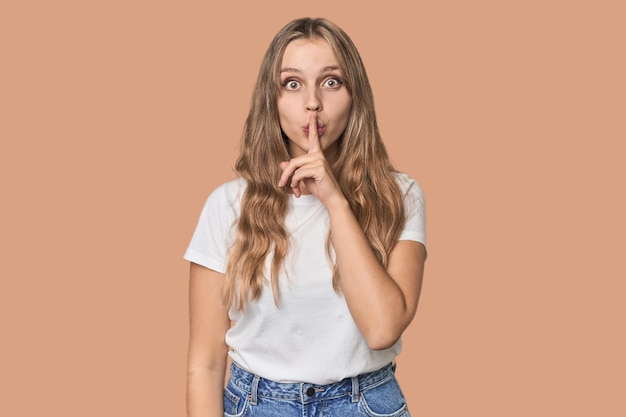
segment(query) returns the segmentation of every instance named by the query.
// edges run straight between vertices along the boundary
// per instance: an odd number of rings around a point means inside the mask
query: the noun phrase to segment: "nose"
[[[322,111],[322,102],[319,96],[319,91],[316,89],[310,89],[306,95],[305,104],[306,110],[311,111]]]

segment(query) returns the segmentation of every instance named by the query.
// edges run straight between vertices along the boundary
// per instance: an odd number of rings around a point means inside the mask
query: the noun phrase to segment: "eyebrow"
[[[325,73],[334,71],[338,70],[340,71],[341,70],[339,66],[327,66],[320,71],[320,73]],[[284,68],[280,70],[280,73],[287,72],[301,73],[301,70],[300,70],[296,68]]]

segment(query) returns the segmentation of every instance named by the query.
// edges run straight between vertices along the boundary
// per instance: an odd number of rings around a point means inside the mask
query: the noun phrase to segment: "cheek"
[[[351,113],[352,101],[350,97],[341,101],[339,108],[340,118],[346,123],[347,123],[350,113]]]
[[[350,100],[346,103],[345,112],[345,116],[348,117],[351,112],[352,104],[352,100]]]
[[[350,95],[346,92],[333,97],[333,106],[338,114],[344,115],[349,113],[352,105],[352,99]]]
[[[288,122],[292,117],[293,110],[289,110],[294,108],[293,107],[287,100],[279,100],[277,104],[278,115],[280,120],[281,124],[284,122]]]

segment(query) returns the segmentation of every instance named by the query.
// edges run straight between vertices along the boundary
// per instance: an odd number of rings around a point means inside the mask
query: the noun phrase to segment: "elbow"
[[[362,333],[367,343],[368,347],[372,350],[384,350],[393,347],[400,339],[404,331],[412,319],[413,314],[403,317],[389,318],[370,323],[367,327],[362,329]]]
[[[378,329],[371,332],[365,338],[369,348],[373,350],[383,350],[388,349],[392,347],[397,343],[401,336],[401,332],[395,331],[391,329],[386,330],[382,329]]]
[[[415,312],[415,308],[414,310],[404,312],[402,316],[397,316],[387,315],[389,316],[377,315],[381,318],[375,322],[369,323],[368,327],[364,329],[363,334],[369,348],[373,350],[384,350],[393,347],[400,339],[404,331],[410,323]]]

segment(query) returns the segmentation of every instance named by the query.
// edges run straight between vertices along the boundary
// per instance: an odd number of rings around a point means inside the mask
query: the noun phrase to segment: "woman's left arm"
[[[418,242],[407,240],[400,240],[391,252],[386,270],[379,262],[345,198],[327,206],[331,222],[331,230],[337,266],[341,277],[341,287],[351,313],[371,349],[385,349],[391,347],[400,337],[415,315],[421,290],[426,252],[424,246]]]

